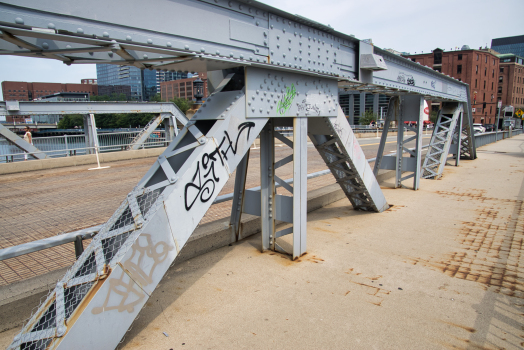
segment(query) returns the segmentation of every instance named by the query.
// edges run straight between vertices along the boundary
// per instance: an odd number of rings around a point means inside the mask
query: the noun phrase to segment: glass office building
[[[141,101],[148,101],[157,94],[160,94],[160,82],[187,78],[191,74],[179,72],[158,72],[155,70],[141,69],[131,66],[122,66],[107,64],[96,64],[98,85],[107,87],[116,86],[129,86],[129,89],[126,88],[126,94],[130,100]]]
[[[491,45],[491,49],[492,49],[502,54],[506,54],[510,53],[524,58],[524,34],[519,36],[507,37],[492,39]]]

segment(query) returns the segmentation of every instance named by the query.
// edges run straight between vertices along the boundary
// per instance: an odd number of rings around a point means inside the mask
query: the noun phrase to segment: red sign
[[[429,115],[429,107],[425,107],[424,109],[424,113],[428,115]]]

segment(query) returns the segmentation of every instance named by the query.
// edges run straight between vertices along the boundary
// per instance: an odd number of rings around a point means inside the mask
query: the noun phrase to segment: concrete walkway
[[[308,217],[308,253],[294,263],[286,256],[271,252],[259,253],[260,236],[256,235],[235,245],[219,249],[173,266],[151,298],[121,345],[123,349],[396,349],[522,349],[524,345],[524,218],[522,214],[524,195],[524,134],[479,149],[477,161],[461,161],[461,167],[446,166],[442,180],[421,180],[421,190],[391,189],[391,182],[382,184],[391,209],[381,214],[354,211],[346,199],[310,213]],[[8,345],[19,328],[0,333],[0,347]]]

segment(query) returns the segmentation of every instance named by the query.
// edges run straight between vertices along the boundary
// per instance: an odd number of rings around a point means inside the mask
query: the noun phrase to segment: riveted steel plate
[[[270,63],[274,65],[292,68],[324,74],[339,76],[352,79],[355,79],[355,44],[347,39],[341,38],[324,31],[284,18],[271,14],[269,20],[269,35]]]
[[[296,117],[337,116],[338,99],[337,81],[278,71],[250,67],[246,67],[246,79],[247,113],[248,118],[275,117]]]
[[[192,120],[208,120],[223,119],[228,115],[235,109],[240,108],[237,106],[235,106],[235,102],[245,95],[242,91],[228,91],[226,92],[220,92],[209,96],[203,105],[202,105],[191,119]],[[243,110],[243,106],[239,107]]]
[[[388,69],[386,70],[374,72],[373,77],[373,84],[381,85],[386,87],[409,91],[425,95],[460,101],[467,101],[467,94],[466,85],[458,81],[456,81],[439,73],[429,71],[422,66],[414,66],[412,63],[405,59],[388,56],[384,56]]]

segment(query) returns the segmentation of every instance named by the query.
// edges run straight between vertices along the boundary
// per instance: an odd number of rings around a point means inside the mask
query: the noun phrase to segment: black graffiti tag
[[[234,145],[228,132],[224,130],[224,135],[220,143],[212,153],[203,153],[201,160],[197,162],[197,168],[190,182],[185,185],[184,197],[185,199],[185,207],[188,212],[191,209],[196,201],[200,198],[200,202],[204,203],[210,200],[215,190],[216,184],[220,179],[215,172],[215,164],[218,159],[224,167],[224,159],[228,161],[228,154],[230,150],[236,156],[241,134],[247,130],[247,140],[249,137],[251,128],[256,124],[252,122],[243,122],[238,127],[238,132]],[[225,144],[228,148],[221,149]],[[202,165],[202,171],[200,167]]]

